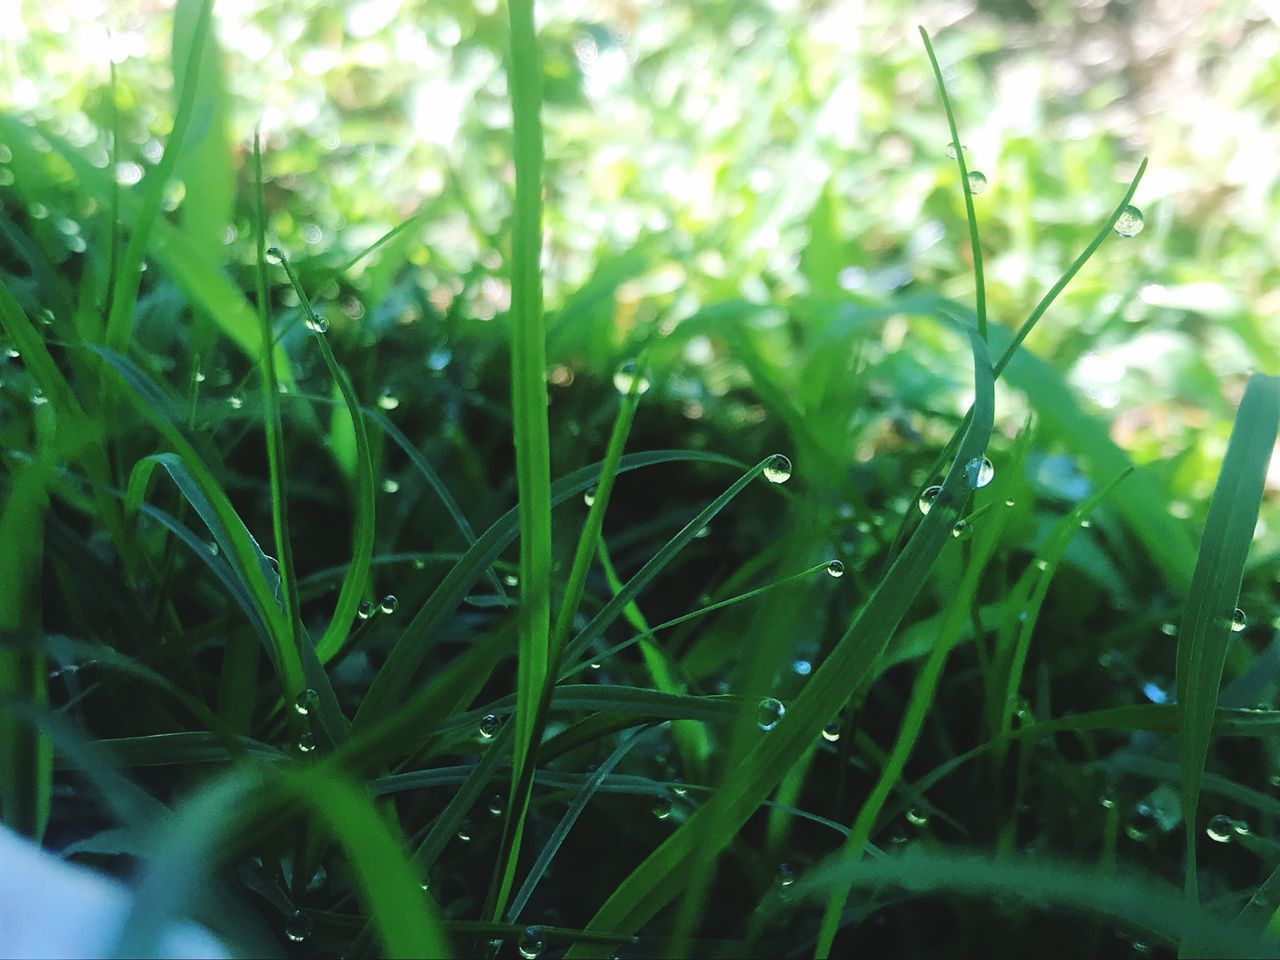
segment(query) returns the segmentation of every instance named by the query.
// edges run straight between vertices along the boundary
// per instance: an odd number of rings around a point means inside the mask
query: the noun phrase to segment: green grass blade
[[[141,266],[148,247],[152,226],[159,217],[166,187],[173,172],[197,104],[199,69],[211,28],[212,0],[204,0],[192,31],[184,75],[176,80],[181,92],[172,129],[159,162],[149,173],[141,186],[142,196],[138,211],[132,219],[130,238],[121,257],[118,277],[107,323],[105,344],[115,350],[127,351],[132,335],[133,317],[141,276]]]
[[[1254,534],[1267,469],[1280,427],[1280,378],[1256,374],[1250,380],[1241,401],[1211,503],[1179,631],[1176,676],[1177,701],[1182,722],[1182,796],[1186,837],[1186,894],[1192,907],[1199,904],[1196,864],[1197,814],[1203,772],[1211,738],[1226,653],[1241,585],[1245,560]],[[1200,945],[1184,944],[1184,950],[1196,950]]]
[[[914,850],[900,856],[822,867],[793,885],[793,897],[821,896],[835,884],[847,884],[860,889],[898,888],[914,895],[958,894],[983,899],[1012,898],[1032,906],[1050,906],[1095,916],[1142,930],[1168,944],[1193,933],[1214,948],[1216,955],[1245,957],[1272,955],[1266,946],[1238,926],[1199,909],[1189,909],[1170,885],[1128,870],[1104,873],[1057,859],[1041,860],[1025,857],[995,860],[979,855]]]
[[[322,637],[316,645],[316,655],[322,663],[331,658],[341,647],[353,622],[367,582],[370,561],[374,545],[375,503],[372,458],[360,406],[349,378],[338,364],[323,332],[326,326],[316,314],[304,289],[286,256],[275,247],[270,251],[280,262],[300,301],[315,342],[344,400],[356,444],[355,479],[356,483],[354,528],[352,538],[352,560],[342,585],[332,618]]]
[[[970,238],[975,284],[975,308],[979,335],[986,341],[988,331],[984,269],[972,192],[969,181],[969,173],[964,156],[965,150],[959,135],[952,107],[946,89],[942,73],[928,34],[922,26],[918,28],[925,46],[934,74],[943,105],[951,136],[964,197]]]
[[[535,748],[538,709],[550,670],[551,479],[547,407],[546,346],[541,269],[542,231],[542,70],[534,19],[534,0],[509,0],[510,56],[508,81],[512,100],[515,191],[511,272],[511,384],[520,531],[518,572],[523,591],[518,611],[517,704],[512,792],[513,802],[519,798],[519,779]],[[495,900],[485,911],[496,919],[509,893],[513,872],[501,866]],[[519,854],[524,809],[522,804],[507,819],[515,828],[507,843],[509,865]]]
[[[864,675],[871,669],[926,580],[959,515],[960,506],[969,494],[964,468],[970,459],[985,454],[994,416],[994,380],[985,344],[972,328],[965,328],[972,350],[975,381],[973,416],[968,420],[953,463],[930,510],[831,653],[809,679],[803,692],[789,705],[787,714],[728,774],[719,791],[652,854],[611,895],[592,920],[589,929],[632,933],[683,890],[695,866],[723,849],[840,708]],[[577,947],[569,955],[584,955]]]
[[[518,534],[518,510],[512,509],[494,522],[448,573],[402,633],[369,688],[353,723],[358,727],[385,716],[408,687],[429,652],[429,642],[436,627],[452,614],[470,590]],[[695,461],[739,467],[737,462],[719,455],[692,451],[652,451],[624,456],[618,470],[624,472],[666,462]],[[551,501],[553,506],[579,495],[599,482],[601,465],[598,463],[579,469],[552,484]]]

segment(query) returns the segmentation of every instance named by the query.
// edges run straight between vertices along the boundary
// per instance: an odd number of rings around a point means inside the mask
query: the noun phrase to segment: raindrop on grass
[[[299,752],[306,754],[313,752],[316,747],[314,735],[310,732],[304,732],[299,738],[297,745]]]
[[[279,263],[283,261],[283,252],[277,247],[271,246],[266,248],[265,252],[265,256],[268,261],[274,263]]]
[[[322,315],[311,311],[305,322],[308,329],[317,334],[326,334],[329,327],[328,320]]]
[[[400,485],[398,481],[393,478],[388,477],[383,480],[381,485],[384,492],[388,494],[396,494],[400,489]]]
[[[779,863],[778,872],[778,882],[780,886],[784,888],[793,885],[795,881],[795,876],[793,868],[787,863]]]
[[[285,935],[291,942],[300,943],[310,937],[313,931],[313,925],[309,916],[300,910],[296,910],[287,918],[284,929]]]
[[[1235,821],[1230,816],[1219,814],[1210,818],[1206,827],[1206,836],[1218,843],[1229,843],[1235,834]]]
[[[470,842],[472,838],[472,826],[469,820],[464,820],[459,823],[456,834],[458,840],[464,843]]]
[[[660,795],[653,800],[652,812],[656,819],[661,820],[666,820],[671,816],[673,805],[671,798],[665,795]]]
[[[1099,804],[1105,809],[1111,809],[1115,807],[1116,803],[1116,798],[1114,792],[1110,789],[1108,789],[1099,796]]]
[[[244,404],[244,398],[241,394],[237,393],[229,397],[227,402],[233,410],[238,410],[242,408]]]
[[[935,502],[942,491],[941,485],[931,485],[921,492],[917,505],[922,514],[927,515]]]
[[[839,559],[833,559],[827,563],[825,568],[827,573],[833,578],[839,578],[843,576],[845,572],[844,564]]]
[[[393,394],[389,388],[382,391],[377,400],[377,403],[380,408],[388,411],[396,409],[400,404],[399,398]]]
[[[1233,822],[1232,827],[1234,832],[1237,837],[1247,837],[1251,835],[1251,828],[1247,821],[1240,819]]]
[[[911,808],[906,811],[905,816],[906,820],[912,825],[916,827],[922,827],[927,825],[929,821],[928,815],[915,808]]]
[[[368,601],[361,601],[358,606],[357,611],[357,616],[362,620],[367,620],[371,618],[374,612],[374,605]]]
[[[490,799],[488,806],[488,811],[490,816],[496,818],[501,817],[504,812],[504,806],[502,796],[498,794],[494,794]]]
[[[636,395],[642,395],[650,389],[651,384],[647,377],[639,374],[637,363],[633,360],[627,360],[618,367],[613,376],[613,383],[617,391],[624,396],[630,395],[634,384]]]
[[[676,796],[683,797],[687,795],[688,790],[682,778],[676,778],[672,786],[672,791]]]
[[[841,724],[839,720],[831,720],[823,728],[821,732],[822,739],[833,744],[841,739]]]
[[[991,483],[995,473],[993,465],[986,457],[975,457],[966,464],[965,475],[970,487],[977,489],[983,488]]]
[[[481,719],[478,730],[481,740],[486,741],[492,741],[497,735],[501,727],[501,719],[496,715],[492,714],[488,714]]]
[[[767,732],[773,730],[785,714],[785,705],[778,699],[770,697],[760,701],[757,711],[757,723],[760,729]]]
[[[310,712],[318,703],[318,693],[313,689],[308,688],[303,690],[296,700],[294,705],[295,711],[299,716],[307,716]]]
[[[1238,633],[1244,631],[1247,626],[1247,617],[1243,610],[1236,608],[1232,614],[1230,627],[1232,632]]]
[[[1092,522],[1089,518],[1085,518],[1080,521],[1080,527],[1084,529],[1088,529],[1092,527]]]
[[[967,179],[971,194],[977,195],[983,193],[987,186],[988,182],[987,177],[978,170],[968,172]]]
[[[589,508],[594,505],[596,492],[595,488],[592,488],[584,492],[583,496],[584,504]]]
[[[1125,828],[1126,835],[1132,840],[1143,843],[1150,835],[1153,828],[1156,824],[1156,816],[1150,805],[1143,801],[1135,805],[1131,812]]]
[[[536,960],[544,950],[545,946],[540,928],[533,926],[529,926],[521,933],[517,941],[517,951],[524,960]]]
[[[1014,498],[1010,497],[1005,500],[1004,503],[1006,507],[1013,507],[1016,502]]]
[[[1170,621],[1166,621],[1160,626],[1160,631],[1163,635],[1171,637],[1177,635],[1177,628],[1176,624]]]
[[[394,614],[398,608],[398,600],[396,596],[392,594],[387,594],[382,599],[379,606],[382,613],[387,615]]]
[[[952,528],[952,534],[953,538],[961,540],[969,539],[972,535],[972,527],[965,519],[959,519]]]
[[[781,484],[789,480],[792,475],[792,465],[789,459],[781,454],[773,454],[763,468],[763,475],[770,483]]]
[[[1126,205],[1122,209],[1114,225],[1114,230],[1120,237],[1127,238],[1135,236],[1143,230],[1145,224],[1142,211],[1137,207],[1130,205]]]
[[[946,148],[946,155],[948,159],[957,159],[957,146],[955,142],[949,142]],[[967,146],[961,145],[958,149],[967,152]]]

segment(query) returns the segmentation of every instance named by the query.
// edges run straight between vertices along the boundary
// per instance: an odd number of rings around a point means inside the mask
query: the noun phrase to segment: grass
[[[1137,462],[1029,335],[1070,321],[1069,282],[1109,283],[1090,263],[1139,192],[1146,159],[1075,258],[1015,327],[989,317],[979,213],[989,252],[1009,238],[974,198],[964,149],[955,155],[976,294],[972,309],[926,284],[874,295],[843,292],[830,193],[808,211],[807,291],[719,299],[670,324],[642,321],[600,344],[599,305],[621,310],[652,246],[603,261],[577,294],[545,304],[544,227],[561,225],[551,164],[558,60],[529,0],[512,0],[504,26],[513,178],[509,224],[488,238],[510,286],[510,309],[472,323],[464,296],[441,308],[400,261],[431,218],[424,211],[333,258],[284,251],[276,224],[300,215],[273,198],[272,145],[255,134],[240,178],[224,157],[227,96],[209,2],[178,5],[174,126],[157,163],[136,188],[123,189],[66,137],[26,118],[0,114],[0,135],[23,173],[0,211],[5,453],[0,499],[0,815],[60,855],[133,877],[135,898],[115,954],[154,954],[169,922],[194,916],[247,955],[838,955],[852,951],[1025,953],[1053,939],[1074,953],[1276,954],[1276,732],[1270,555],[1253,546],[1275,514],[1265,483],[1280,421],[1280,380],[1258,373],[1246,382],[1204,519],[1185,524],[1168,509],[1179,460]],[[33,211],[67,199],[93,199],[101,239],[78,258],[56,257]],[[952,144],[964,143],[937,52],[920,30]],[[238,260],[216,247],[227,208],[249,224]],[[1201,841],[1207,820],[1252,816],[1228,846]],[[730,366],[691,371],[688,356],[710,349]],[[187,186],[177,210],[164,209],[173,175]],[[1233,630],[1232,611],[1248,605],[1250,627]]]

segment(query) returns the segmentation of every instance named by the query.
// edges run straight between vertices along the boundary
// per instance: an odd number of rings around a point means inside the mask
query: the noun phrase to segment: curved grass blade
[[[918,27],[919,31],[925,45],[942,101],[951,136],[965,203],[972,255],[975,285],[975,308],[979,335],[986,341],[988,330],[984,273],[982,256],[972,192],[966,162],[964,156],[965,150],[959,135],[952,107],[946,89],[941,70],[928,35],[923,27]]]
[[[432,634],[453,611],[518,533],[518,511],[513,508],[496,520],[450,570],[401,635],[374,679],[355,717],[354,724],[359,727],[385,716],[410,684],[427,655]],[[693,451],[664,450],[625,455],[619,464],[619,473],[666,462],[695,461],[739,467],[737,462],[724,456]],[[566,475],[552,485],[551,502],[553,507],[581,493],[598,483],[601,465],[595,463]]]
[[[1008,897],[1033,905],[1051,905],[1138,927],[1168,944],[1192,934],[1213,948],[1216,955],[1243,957],[1272,955],[1267,946],[1240,927],[1198,908],[1190,910],[1170,885],[1128,870],[1102,872],[1065,861],[1022,857],[993,860],[985,856],[912,850],[905,855],[818,868],[791,888],[793,897],[823,896],[834,885],[845,884],[862,889],[900,888],[914,895],[959,894],[991,900]]]
[[[1182,725],[1182,798],[1185,820],[1186,854],[1186,895],[1191,908],[1199,905],[1196,863],[1197,813],[1203,773],[1212,734],[1226,652],[1242,581],[1244,564],[1255,529],[1267,470],[1280,428],[1280,378],[1256,374],[1249,381],[1239,407],[1219,477],[1214,490],[1179,631],[1176,674],[1177,698]],[[1202,945],[1183,941],[1183,951],[1193,952]]]
[[[726,777],[719,791],[638,867],[610,896],[593,918],[588,928],[631,933],[682,892],[696,865],[721,852],[840,708],[873,665],[922,587],[940,551],[947,542],[969,490],[964,469],[969,460],[983,455],[990,437],[994,413],[994,382],[985,344],[972,328],[964,328],[972,352],[975,383],[973,416],[967,420],[954,461],[931,508],[857,616],[782,719]],[[570,956],[584,956],[586,951],[575,947]]]
[[[269,252],[278,259],[297,295],[324,361],[344,400],[356,443],[355,479],[356,483],[354,528],[352,540],[352,560],[342,584],[333,617],[316,647],[316,654],[321,663],[331,659],[341,647],[354,620],[366,583],[374,544],[375,498],[372,459],[360,406],[348,377],[338,364],[324,334],[325,325],[316,314],[308,297],[290,263],[282,251],[274,247]]]
[[[200,64],[203,57],[211,26],[213,0],[203,0],[191,35],[185,73],[181,80],[180,99],[162,157],[143,182],[140,208],[133,219],[130,237],[121,258],[105,335],[105,344],[116,351],[127,352],[132,335],[133,317],[141,276],[141,265],[147,249],[152,227],[159,217],[165,191],[187,134],[196,105]]]

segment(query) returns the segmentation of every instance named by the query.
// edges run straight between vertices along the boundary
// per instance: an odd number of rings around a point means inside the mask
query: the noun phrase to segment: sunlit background
[[[961,198],[946,152],[948,136],[916,24],[932,30],[964,134],[968,162],[988,179],[978,201],[993,318],[1014,327],[1088,240],[1145,154],[1151,163],[1135,201],[1145,213],[1145,232],[1131,241],[1108,241],[1028,341],[1029,348],[1059,366],[1140,462],[1192,450],[1179,461],[1177,486],[1191,499],[1206,496],[1245,374],[1280,370],[1279,286],[1280,31],[1273,2],[920,3],[908,17],[896,2],[652,3],[583,1],[538,4],[546,73],[547,306],[556,311],[584,287],[598,297],[592,313],[602,351],[645,324],[671,331],[703,305],[733,298],[781,304],[796,296],[871,298],[920,286],[972,303],[972,282]],[[342,4],[219,0],[215,9],[220,65],[231,97],[224,114],[196,119],[226,127],[220,148],[242,169],[255,124],[264,135],[274,240],[304,256],[338,263],[414,213],[423,215],[399,248],[437,310],[456,306],[474,324],[500,316],[509,302],[505,257],[512,184],[504,71],[505,14],[498,4],[383,0]],[[3,70],[0,105],[46,122],[103,167],[108,166],[110,73],[114,65],[124,156],[114,175],[127,188],[159,157],[172,114],[169,2],[20,2],[17,16],[0,17]],[[714,336],[688,337],[684,359],[713,395],[742,378]],[[412,302],[363,303],[356,286],[329,309],[336,325],[419,321]],[[885,326],[881,348],[892,352],[909,336],[942,365],[953,343],[898,319]],[[247,207],[228,196],[229,221],[219,232],[232,262],[249,258]],[[69,255],[77,250],[76,210],[50,211],[48,229],[64,232]],[[555,354],[552,382],[572,377],[575,357]],[[165,201],[172,210],[183,201],[180,181]],[[937,402],[958,410],[964,396]]]

